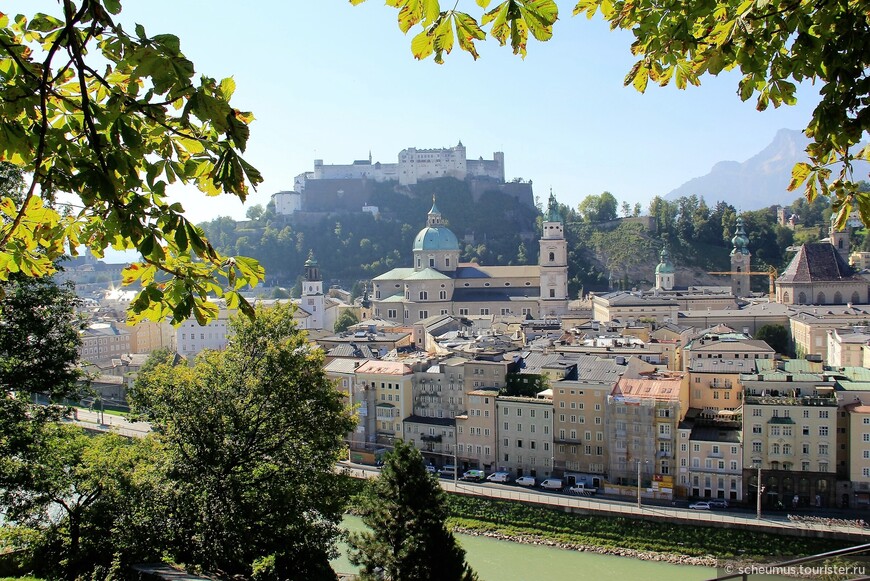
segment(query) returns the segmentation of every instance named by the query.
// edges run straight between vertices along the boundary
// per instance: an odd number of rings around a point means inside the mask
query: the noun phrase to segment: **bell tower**
[[[555,197],[551,190],[548,205],[548,211],[544,219],[542,236],[539,242],[540,290],[539,310],[541,318],[563,316],[568,310],[568,280],[567,257],[567,242],[564,236],[564,227]]]
[[[750,264],[751,254],[748,248],[749,241],[744,230],[742,218],[738,218],[736,224],[736,230],[735,235],[732,239],[732,243],[733,247],[730,255],[731,271],[731,280],[732,294],[736,297],[741,297],[748,296],[750,292],[750,275],[751,269]]]
[[[301,303],[300,307],[311,315],[307,319],[306,329],[323,329],[325,316],[325,301],[323,291],[323,284],[318,263],[313,254],[313,250],[310,250],[308,258],[304,264],[305,270],[305,277],[302,283]]]

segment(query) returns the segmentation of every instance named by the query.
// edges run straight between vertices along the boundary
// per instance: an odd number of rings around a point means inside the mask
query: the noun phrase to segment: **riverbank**
[[[671,564],[710,567],[714,568],[720,566],[720,560],[712,556],[705,556],[699,557],[653,551],[642,551],[620,547],[588,545],[554,541],[538,535],[530,534],[506,534],[492,530],[455,525],[451,527],[453,532],[470,536],[480,536],[503,541],[583,552],[588,552],[603,555],[625,557],[646,561],[662,562]]]
[[[636,520],[620,517],[574,514],[556,509],[507,501],[448,494],[450,526],[468,534],[486,536],[525,543],[540,544],[612,555],[674,563],[713,566],[733,560],[780,561],[795,557],[817,554],[847,547],[850,543],[824,538],[802,538],[749,530],[687,525],[665,521]]]

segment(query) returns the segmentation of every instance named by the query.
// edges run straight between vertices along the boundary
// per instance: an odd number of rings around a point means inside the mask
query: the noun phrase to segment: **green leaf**
[[[792,178],[787,189],[790,191],[797,189],[807,178],[812,170],[812,166],[804,162],[800,162],[793,166],[791,174]]]

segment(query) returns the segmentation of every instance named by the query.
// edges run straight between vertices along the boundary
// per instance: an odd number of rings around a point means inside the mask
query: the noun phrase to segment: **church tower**
[[[838,230],[836,227],[836,214],[831,215],[831,221],[829,229],[829,238],[831,243],[847,264],[849,263],[850,245],[850,236],[849,232],[850,228],[848,226],[842,230]]]
[[[670,290],[674,289],[675,270],[673,265],[670,261],[670,256],[666,242],[660,254],[660,262],[657,266],[655,272],[655,288],[658,290]]]
[[[305,311],[311,314],[305,327],[308,329],[324,329],[325,302],[323,291],[323,284],[317,260],[314,257],[313,250],[310,250],[308,258],[304,264],[305,270],[305,276],[302,286],[301,302],[300,307]]]
[[[551,191],[549,199],[548,211],[543,224],[543,232],[540,241],[539,263],[540,269],[540,318],[560,316],[567,312],[568,300],[567,242],[564,236],[564,228],[555,197]]]
[[[736,224],[736,231],[735,235],[732,239],[733,248],[730,255],[731,269],[731,282],[732,292],[735,297],[741,297],[748,296],[750,292],[750,275],[748,274],[751,270],[750,263],[751,255],[748,248],[749,241],[744,230],[742,218],[738,218]]]

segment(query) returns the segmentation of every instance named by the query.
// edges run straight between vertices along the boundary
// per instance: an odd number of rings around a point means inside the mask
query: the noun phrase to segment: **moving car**
[[[536,485],[536,479],[531,476],[521,476],[516,479],[516,484],[521,486],[532,487]]]
[[[708,503],[711,509],[718,510],[723,510],[728,508],[728,504],[727,500],[723,499],[709,499]]]
[[[690,509],[699,510],[710,510],[711,506],[709,502],[705,501],[700,501],[690,504],[689,507]]]

